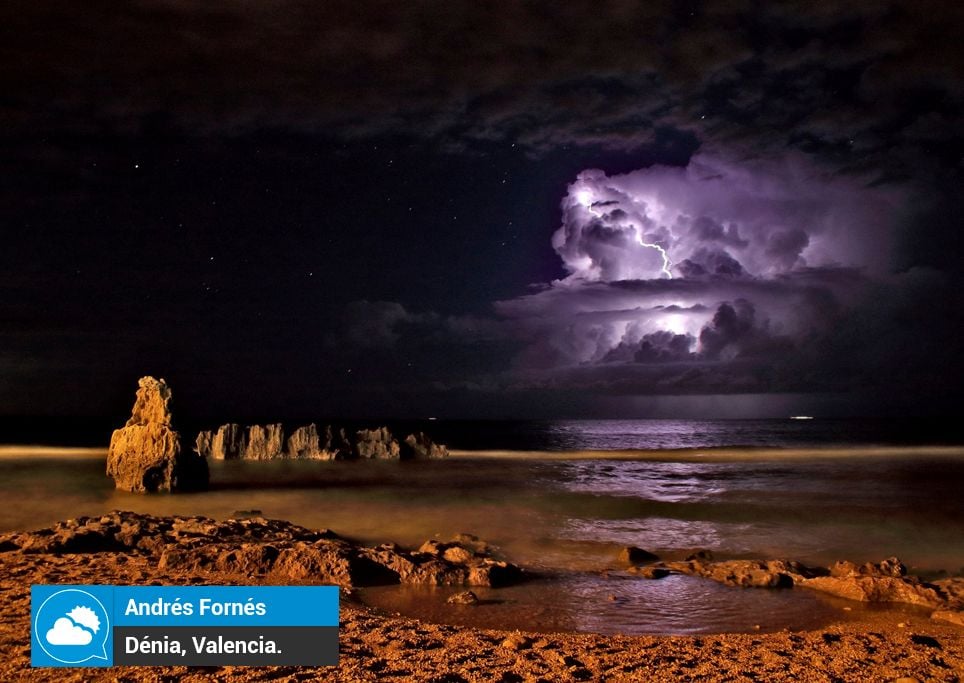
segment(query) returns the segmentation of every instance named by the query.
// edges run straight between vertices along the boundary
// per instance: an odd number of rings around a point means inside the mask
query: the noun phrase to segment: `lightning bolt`
[[[669,268],[673,265],[665,249],[656,243],[649,243],[644,241],[641,228],[634,226],[635,230],[637,243],[643,247],[655,249],[660,253],[663,263],[660,272],[670,279],[674,278]],[[603,214],[594,209],[595,203],[591,199],[587,192],[584,190],[577,194],[577,201],[585,206],[589,213],[596,217],[601,217]]]
[[[644,247],[656,249],[661,255],[663,262],[661,272],[671,279],[673,278],[669,268],[673,265],[665,249],[656,243],[649,243],[644,241],[641,232],[637,229],[636,234],[636,239],[639,244]]]

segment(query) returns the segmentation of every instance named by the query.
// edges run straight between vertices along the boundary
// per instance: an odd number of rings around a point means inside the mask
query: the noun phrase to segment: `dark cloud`
[[[672,2],[470,3],[305,2],[289,0],[267,3],[204,3],[193,0],[143,0],[118,7],[108,3],[6,2],[0,12],[4,129],[10,132],[134,133],[172,126],[188,133],[239,133],[259,129],[284,129],[352,136],[406,132],[458,148],[476,142],[512,140],[540,152],[573,145],[619,149],[665,144],[665,130],[690,133],[709,144],[816,152],[841,167],[905,169],[927,155],[955,160],[961,153],[962,57],[958,42],[964,26],[964,13],[955,3],[892,1],[867,4],[832,1],[768,4],[719,0],[681,4]],[[941,146],[931,143],[934,125],[942,127]]]
[[[748,301],[741,299],[734,302],[725,302],[719,306],[711,321],[702,329],[699,335],[700,356],[714,360],[727,360],[765,355],[771,355],[775,352],[787,353],[794,349],[789,337],[781,339],[772,337],[769,331],[767,322],[757,320],[754,305]]]
[[[359,300],[349,303],[345,308],[344,319],[339,327],[340,333],[337,337],[330,333],[328,338],[329,344],[341,343],[360,348],[375,347],[390,348],[396,344],[407,329],[431,326],[438,317],[432,313],[417,314],[409,311],[397,302]]]
[[[638,363],[649,363],[686,360],[690,358],[694,339],[691,335],[674,333],[662,330],[645,335],[633,356],[633,360]]]
[[[743,267],[738,261],[723,250],[700,247],[687,258],[676,264],[676,268],[684,278],[697,278],[705,276],[739,277],[745,274]]]

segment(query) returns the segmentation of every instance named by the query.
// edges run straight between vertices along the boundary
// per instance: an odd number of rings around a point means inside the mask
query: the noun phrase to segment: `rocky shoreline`
[[[286,435],[282,423],[244,426],[231,423],[198,434],[192,452],[183,447],[180,433],[175,430],[171,406],[172,391],[165,380],[147,376],[139,380],[131,415],[124,426],[114,431],[110,441],[106,466],[107,475],[113,478],[118,489],[141,493],[198,491],[206,489],[209,482],[208,460],[265,460],[288,459],[311,460],[354,460],[367,459],[390,460],[436,459],[449,457],[448,449],[422,432],[414,432],[399,442],[386,426],[358,430],[351,436],[342,428],[326,426],[321,434],[316,423],[301,426]]]
[[[711,552],[705,551],[694,553],[682,561],[662,562],[658,557],[639,548],[627,547],[620,555],[620,560],[629,565],[628,572],[646,579],[658,580],[674,573],[706,578],[732,587],[780,589],[799,587],[818,591],[857,602],[910,604],[933,610],[931,618],[964,626],[964,577],[951,577],[929,582],[908,573],[906,566],[894,556],[877,563],[858,564],[848,561],[838,561],[829,567],[809,566],[797,561],[780,559],[764,560],[746,559],[715,561]]]
[[[372,548],[353,542],[327,530],[312,530],[284,521],[248,516],[220,521],[205,517],[162,517],[116,510],[100,517],[71,519],[41,530],[0,534],[0,553],[19,553],[28,555],[101,554],[135,555],[146,558],[160,570],[188,572],[211,571],[250,577],[258,582],[332,584],[347,589],[362,586],[401,584],[456,585],[497,587],[521,582],[527,575],[520,567],[496,558],[490,546],[474,536],[462,534],[448,541],[428,540],[417,550],[407,550],[390,541]]]
[[[248,516],[219,521],[203,517],[162,517],[115,511],[97,518],[80,518],[35,531],[0,535],[0,615],[0,641],[8,655],[0,661],[0,681],[38,680],[50,672],[29,669],[29,587],[31,583],[224,584],[336,583],[344,588],[341,630],[341,664],[334,668],[299,668],[181,667],[68,670],[57,680],[264,680],[573,681],[578,680],[645,681],[656,680],[959,681],[964,674],[964,629],[954,624],[889,610],[865,612],[855,619],[842,614],[840,621],[817,631],[699,636],[635,637],[511,632],[430,624],[398,616],[380,615],[351,600],[353,587],[383,583],[420,583],[440,585],[502,585],[531,578],[528,573],[498,557],[497,551],[475,537],[463,535],[446,542],[433,540],[408,551],[390,542],[369,548],[326,530],[313,530],[281,521]],[[959,579],[929,584],[909,575],[895,562],[817,568],[743,560],[715,561],[706,554],[679,562],[663,562],[635,553],[627,553],[628,571],[643,574],[647,568],[697,575],[736,586],[760,587],[785,584],[780,573],[806,580],[833,578],[861,587],[869,580],[908,587],[910,594],[927,596],[928,605],[960,614]],[[868,591],[863,599],[882,599],[889,593]],[[472,604],[464,592],[456,603]]]

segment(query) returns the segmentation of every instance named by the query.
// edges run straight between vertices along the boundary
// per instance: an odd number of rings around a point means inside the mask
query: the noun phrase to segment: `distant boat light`
[[[435,417],[428,417],[427,419],[430,421],[435,421],[438,419]]]
[[[790,419],[795,420],[810,420],[814,419],[813,416],[800,415],[796,415],[794,416],[790,416]]]

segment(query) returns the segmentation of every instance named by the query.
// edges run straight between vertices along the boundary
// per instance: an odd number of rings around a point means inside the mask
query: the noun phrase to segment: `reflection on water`
[[[709,548],[722,557],[787,557],[825,565],[837,559],[876,560],[895,554],[920,570],[944,569],[957,574],[964,566],[964,455],[944,453],[938,458],[890,451],[887,456],[762,458],[674,461],[670,455],[661,461],[456,458],[437,462],[212,462],[212,491],[197,494],[146,496],[115,491],[100,457],[20,457],[8,448],[0,455],[0,531],[44,526],[68,517],[99,514],[117,508],[156,514],[206,515],[225,519],[237,510],[260,509],[266,517],[287,519],[312,528],[326,528],[370,544],[392,540],[414,548],[426,539],[470,532],[488,540],[513,562],[563,577],[562,582],[534,583],[493,593],[502,601],[471,613],[474,618],[523,619],[529,610],[549,610],[540,623],[548,628],[601,630],[609,622],[631,632],[677,632],[705,628],[718,630],[744,613],[765,628],[785,626],[762,615],[784,612],[795,625],[802,622],[796,608],[818,617],[822,608],[807,597],[766,591],[737,591],[680,576],[653,582],[598,577],[598,571],[614,567],[619,548],[634,544],[674,560],[698,548]],[[374,603],[406,611],[419,600],[410,590],[365,591]],[[538,605],[561,597],[566,610]],[[714,616],[705,623],[704,603]]]
[[[630,461],[615,463],[586,460],[577,460],[569,463],[568,468],[571,478],[568,490],[611,496],[626,496],[670,503],[693,502],[710,499],[724,492],[724,488],[716,480],[720,478],[719,465],[715,467],[711,464],[686,462],[663,462],[656,466],[650,462],[638,462]]]
[[[474,606],[449,605],[445,599],[462,588],[415,586],[366,588],[358,592],[363,602],[384,612],[397,612],[434,622],[537,631],[576,631],[612,634],[688,634],[816,628],[841,615],[842,602],[805,590],[733,589],[702,578],[673,575],[660,580],[648,580],[614,572],[607,576],[592,574],[568,574],[551,580],[498,589],[473,588],[481,603]]]

